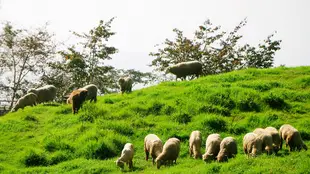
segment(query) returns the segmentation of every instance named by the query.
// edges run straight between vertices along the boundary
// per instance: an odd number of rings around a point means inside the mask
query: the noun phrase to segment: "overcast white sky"
[[[46,22],[50,23],[49,29],[56,34],[57,40],[62,41],[73,40],[69,30],[81,32],[87,32],[97,24],[102,19],[106,21],[113,17],[118,17],[112,24],[112,30],[118,33],[112,38],[110,43],[119,49],[119,53],[113,56],[112,64],[119,68],[123,68],[127,69],[132,68],[144,71],[152,70],[147,66],[153,58],[148,55],[150,51],[155,51],[154,45],[163,42],[165,38],[173,38],[174,36],[172,29],[177,28],[183,30],[186,36],[191,37],[199,25],[209,18],[213,24],[221,25],[223,29],[230,30],[246,17],[248,18],[248,24],[242,31],[244,38],[243,42],[253,44],[257,44],[273,32],[277,31],[276,38],[283,40],[282,45],[282,49],[276,54],[275,61],[276,66],[282,64],[289,66],[310,65],[310,49],[308,43],[310,39],[310,9],[310,0],[111,0],[107,1],[101,0],[0,0],[0,21],[11,21],[15,26],[28,28],[31,27],[41,26]]]

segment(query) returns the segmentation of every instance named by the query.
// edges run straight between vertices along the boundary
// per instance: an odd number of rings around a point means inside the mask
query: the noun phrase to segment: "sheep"
[[[262,152],[262,140],[258,138],[258,135],[252,132],[246,134],[243,139],[243,149],[245,153],[249,157],[250,155],[254,157],[261,154]]]
[[[227,137],[223,139],[220,145],[220,150],[217,157],[217,161],[220,162],[227,161],[229,157],[230,158],[235,157],[235,156],[237,153],[237,145],[236,140],[232,137]]]
[[[262,151],[264,151],[265,150],[269,155],[272,154],[273,148],[273,141],[272,136],[269,132],[264,129],[260,128],[258,128],[254,130],[253,133],[257,134],[259,139],[262,140]]]
[[[18,100],[15,104],[13,108],[12,107],[11,112],[14,112],[21,108],[23,109],[24,107],[29,106],[35,106],[37,101],[37,95],[33,93],[27,93],[27,94],[20,98]]]
[[[79,109],[81,108],[83,103],[85,100],[87,96],[88,91],[84,89],[77,89],[79,90],[74,90],[70,95],[67,101],[67,103],[69,99],[70,103],[72,103],[72,110],[73,114],[77,114]]]
[[[189,143],[189,152],[191,157],[192,155],[195,159],[200,158],[201,158],[201,151],[202,139],[201,132],[199,131],[193,131],[190,136]]]
[[[155,160],[159,155],[162,151],[163,150],[163,146],[162,142],[159,137],[154,134],[148,134],[144,139],[144,149],[146,157],[145,158],[147,162],[150,154],[151,154],[153,163],[153,165],[155,164]]]
[[[276,128],[272,127],[268,127],[264,129],[271,134],[273,142],[273,149],[276,154],[279,150],[280,148],[280,136]]]
[[[203,154],[203,159],[205,162],[212,159],[213,160],[215,160],[220,150],[220,146],[222,139],[221,139],[219,134],[211,134],[207,137],[206,144],[206,150],[204,156]]]
[[[130,93],[132,90],[133,81],[131,77],[123,77],[118,80],[119,86],[121,90],[122,95],[125,91],[126,92]]]
[[[122,169],[124,169],[124,164],[126,163],[128,165],[129,169],[132,169],[133,167],[133,160],[132,162],[134,155],[134,148],[133,144],[129,143],[126,143],[124,146],[124,147],[121,153],[121,157],[120,157],[115,161],[117,166],[121,168]]]
[[[196,75],[197,79],[202,72],[202,63],[198,61],[189,61],[187,62],[183,62],[170,66],[166,69],[166,75],[167,73],[171,73],[175,75],[176,75],[176,81],[179,77],[182,80],[187,79],[185,78],[189,75]]]
[[[157,157],[155,161],[158,169],[162,166],[161,165],[167,162],[169,163],[167,164],[172,164],[174,162],[176,165],[176,161],[179,155],[180,149],[180,140],[176,138],[169,138],[166,142],[163,147],[163,151]]]
[[[27,93],[33,93],[37,95],[37,103],[41,103],[53,101],[54,100],[56,96],[56,92],[57,90],[55,86],[53,85],[47,85],[36,89],[32,88],[27,91]]]
[[[279,130],[280,138],[280,149],[282,149],[282,141],[285,140],[286,144],[286,148],[288,144],[290,148],[290,151],[294,151],[296,148],[299,152],[303,147],[307,152],[307,147],[302,140],[301,136],[298,130],[292,126],[288,124],[285,124],[281,126]]]
[[[82,88],[79,89],[84,89],[88,91],[87,95],[86,100],[90,100],[90,102],[94,101],[95,103],[97,100],[97,93],[98,89],[96,85],[92,84],[85,86]]]

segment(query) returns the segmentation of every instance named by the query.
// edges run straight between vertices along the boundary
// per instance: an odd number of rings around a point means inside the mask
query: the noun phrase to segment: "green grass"
[[[276,155],[268,156],[264,154],[254,159],[247,159],[242,149],[242,139],[244,135],[258,127],[274,126],[278,128],[285,123],[289,123],[299,130],[306,144],[310,147],[310,78],[310,67],[280,68],[259,70],[251,69],[200,78],[192,81],[164,82],[156,86],[134,91],[130,94],[113,94],[99,97],[96,104],[86,103],[78,115],[72,115],[70,105],[40,105],[33,107],[27,107],[14,113],[10,113],[0,118],[0,173],[120,173],[124,172],[135,173],[310,173],[310,151],[290,152],[285,147]],[[203,135],[203,146],[208,135],[215,132],[220,133],[222,137],[231,136],[236,138],[238,145],[238,155],[226,163],[212,162],[208,163],[188,157],[188,143],[189,135],[194,130],[200,130]],[[145,161],[143,149],[143,138],[150,133],[156,133],[164,142],[170,137],[178,137],[181,141],[181,153],[176,165],[170,166],[164,166],[159,170],[149,161]],[[129,171],[127,167],[122,171],[116,166],[114,161],[119,157],[125,142],[132,142],[135,148],[134,165],[134,171]],[[204,154],[204,146],[201,150]]]

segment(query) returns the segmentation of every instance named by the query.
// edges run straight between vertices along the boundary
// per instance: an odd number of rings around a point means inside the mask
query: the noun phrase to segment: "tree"
[[[32,30],[22,29],[15,29],[10,23],[6,23],[3,28],[0,34],[0,69],[4,72],[1,76],[7,80],[1,84],[1,91],[6,93],[6,94],[10,99],[10,107],[11,109],[16,98],[20,97],[19,91],[26,92],[25,90],[34,77],[42,74],[44,68],[48,64],[46,64],[51,58],[54,53],[55,49],[55,45],[52,40],[53,35],[49,34],[46,29],[46,26]]]
[[[195,32],[193,40],[184,36],[182,31],[178,29],[172,30],[177,34],[174,40],[166,39],[162,45],[156,45],[156,47],[161,46],[157,52],[151,52],[150,55],[155,57],[150,66],[156,71],[162,72],[170,65],[186,61],[198,60],[203,63],[203,75],[214,74],[223,72],[227,72],[239,69],[252,67],[259,68],[265,68],[272,67],[275,52],[280,49],[281,40],[272,40],[273,34],[267,37],[262,44],[259,44],[258,47],[254,47],[247,44],[239,46],[238,42],[242,37],[239,33],[238,35],[239,30],[246,25],[247,21],[248,20],[244,19],[230,32],[221,31],[221,26],[213,26],[210,20],[206,20]]]

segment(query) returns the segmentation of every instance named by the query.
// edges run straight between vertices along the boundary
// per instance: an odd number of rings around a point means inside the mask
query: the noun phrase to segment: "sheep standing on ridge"
[[[132,162],[134,155],[134,148],[133,144],[129,143],[126,143],[121,153],[121,157],[119,158],[115,161],[117,166],[121,168],[122,170],[124,167],[125,162],[128,166],[130,170],[131,169],[133,168],[133,160]]]
[[[228,161],[228,158],[236,157],[235,156],[237,153],[237,145],[236,140],[232,137],[227,137],[223,139],[220,145],[220,150],[217,157],[217,161],[219,162]]]
[[[67,101],[67,103],[72,103],[72,110],[73,114],[77,114],[79,109],[81,108],[83,103],[85,100],[87,96],[88,91],[84,89],[77,89],[79,90],[74,90],[70,95]]]
[[[256,134],[251,132],[246,134],[243,139],[243,149],[245,153],[248,157],[251,156],[255,157],[256,156],[261,154],[262,152],[262,140],[258,138],[258,135]]]
[[[148,162],[149,154],[151,154],[153,163],[153,165],[155,164],[155,160],[159,155],[162,151],[163,150],[163,146],[162,142],[159,137],[154,134],[149,134],[145,137],[144,142],[144,149],[146,157],[145,158]]]
[[[296,129],[292,126],[288,124],[285,124],[281,126],[279,130],[280,138],[280,149],[282,149],[282,143],[284,139],[286,143],[286,148],[288,144],[290,148],[290,151],[294,151],[296,148],[299,152],[303,147],[306,151],[307,149],[307,147],[302,140],[301,136],[298,130]]]
[[[98,90],[97,86],[93,84],[88,84],[90,85],[87,85],[82,88],[79,89],[84,89],[88,91],[87,95],[86,100],[90,100],[90,102],[94,101],[95,103],[97,100],[97,94]]]
[[[133,79],[132,81],[131,77],[123,77],[118,80],[119,86],[123,95],[124,92],[126,92],[130,93],[132,91]]]
[[[205,162],[211,160],[215,160],[220,150],[220,145],[222,140],[221,139],[219,134],[211,134],[207,137],[206,144],[206,150],[204,156],[203,154],[203,159]]]
[[[200,158],[201,158],[201,151],[202,139],[201,132],[199,131],[193,131],[190,136],[189,143],[189,152],[191,157],[192,155],[195,159]]]
[[[57,90],[55,86],[51,85],[47,85],[36,89],[32,88],[27,91],[27,93],[33,93],[37,95],[37,103],[41,103],[53,101],[54,100],[56,96],[56,92]]]
[[[260,128],[258,128],[254,130],[253,133],[257,134],[259,139],[261,139],[263,144],[262,145],[262,151],[266,151],[268,155],[272,154],[273,148],[273,141],[272,136],[269,132],[264,129]]]
[[[170,66],[166,69],[166,73],[171,73],[175,75],[176,75],[176,81],[179,77],[180,78],[183,80],[189,75],[196,75],[197,79],[202,72],[202,63],[198,61],[189,61],[187,62],[182,62],[175,65]]]
[[[156,159],[155,161],[158,169],[162,166],[161,165],[167,162],[169,163],[167,164],[173,164],[173,162],[176,163],[176,161],[179,155],[180,149],[180,140],[176,138],[169,138],[166,142],[163,147],[163,150]]]
[[[280,143],[281,139],[280,141],[280,136],[276,128],[272,127],[268,127],[264,129],[271,134],[273,142],[273,149],[276,154],[280,149]]]
[[[11,112],[14,112],[21,108],[22,109],[27,106],[35,106],[36,104],[37,99],[37,95],[33,93],[27,93],[27,94],[20,98],[18,100],[15,104],[13,108],[12,107]]]

